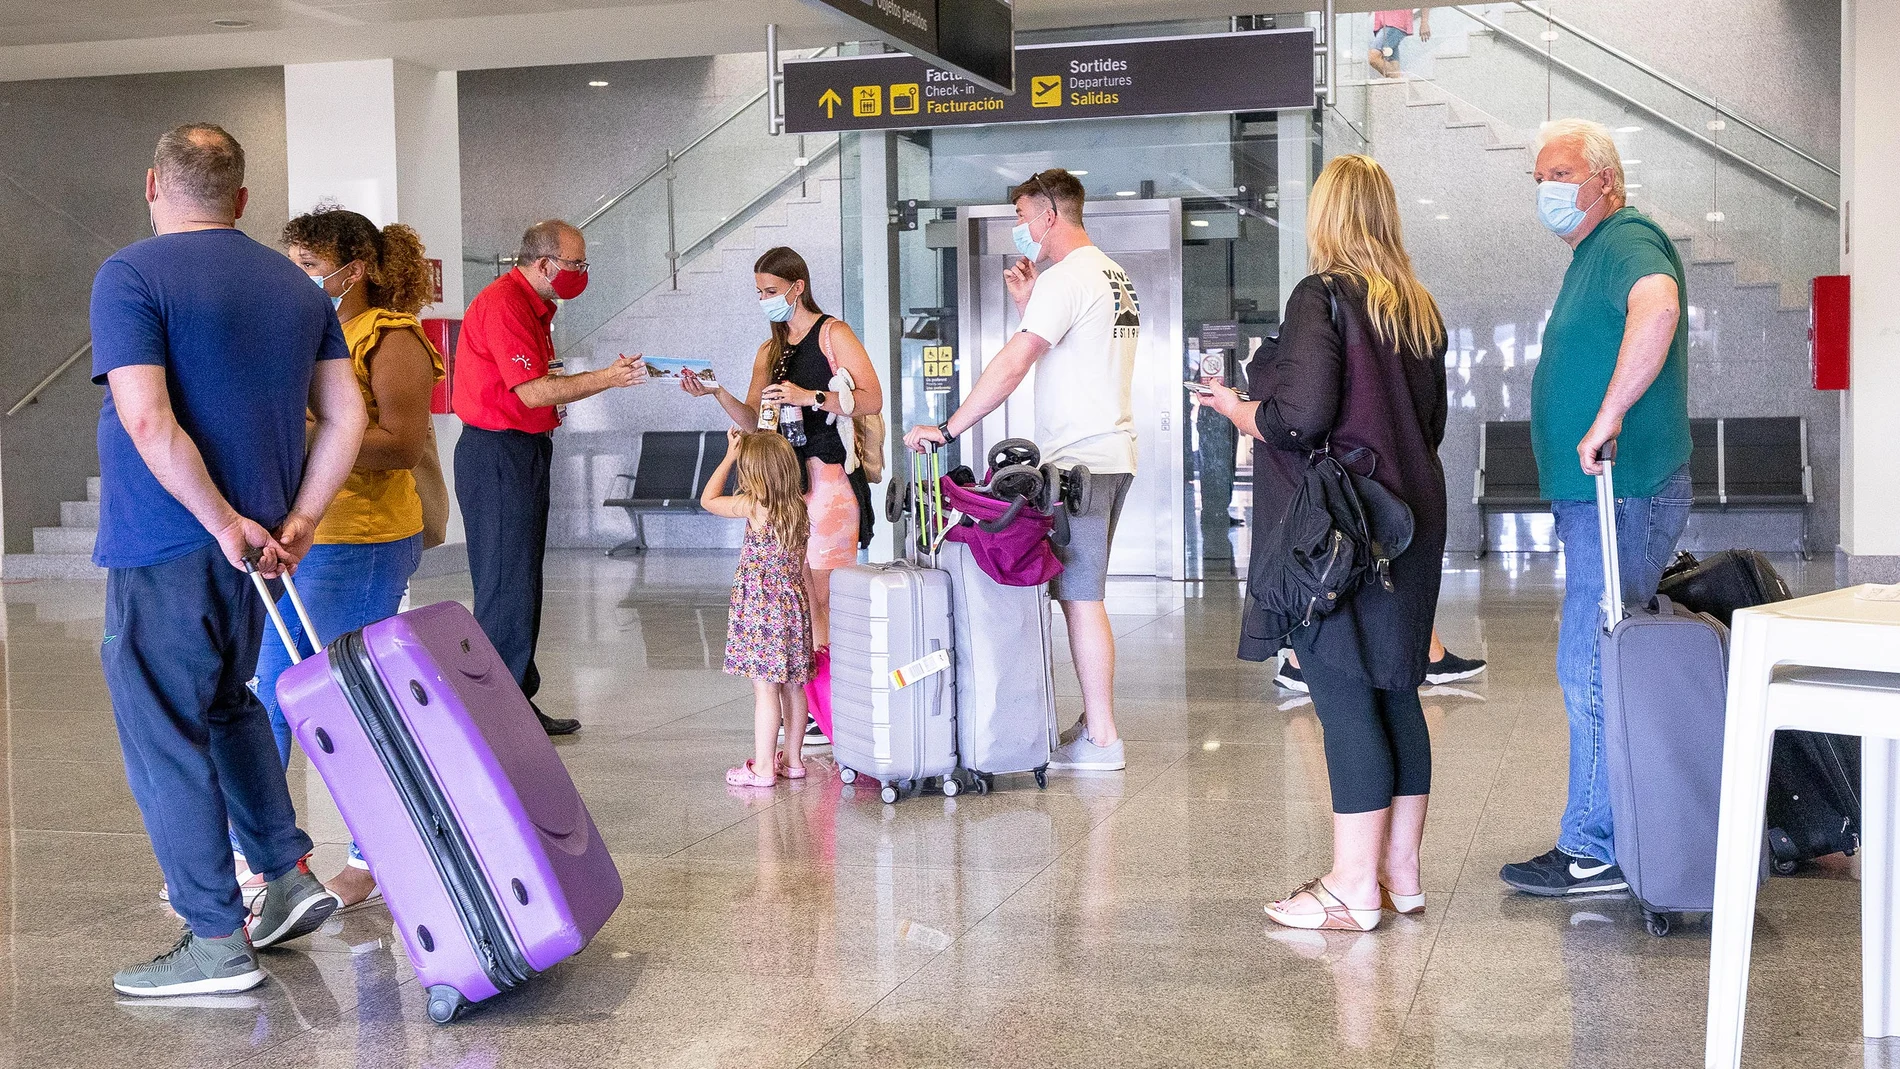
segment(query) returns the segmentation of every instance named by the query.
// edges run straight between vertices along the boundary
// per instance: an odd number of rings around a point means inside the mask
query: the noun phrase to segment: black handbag
[[[1366,583],[1376,581],[1387,591],[1395,590],[1389,564],[1410,546],[1416,525],[1411,508],[1375,479],[1376,458],[1364,447],[1337,458],[1331,453],[1330,437],[1306,455],[1306,466],[1285,508],[1271,529],[1262,533],[1265,552],[1257,555],[1248,579],[1248,592],[1256,610],[1249,631],[1281,639],[1335,610]],[[1327,284],[1334,327],[1345,345],[1346,332],[1339,312],[1336,292],[1329,278]],[[1362,474],[1351,467],[1366,457],[1373,457],[1373,469]]]

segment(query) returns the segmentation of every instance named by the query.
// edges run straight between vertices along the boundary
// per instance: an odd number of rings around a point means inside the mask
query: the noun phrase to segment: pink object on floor
[[[810,715],[828,741],[832,738],[831,665],[829,645],[818,648],[815,652],[815,667],[813,677],[805,686]]]

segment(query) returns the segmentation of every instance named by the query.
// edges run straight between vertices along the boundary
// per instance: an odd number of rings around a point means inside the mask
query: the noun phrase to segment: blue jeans
[[[222,937],[240,929],[250,915],[240,898],[227,837],[240,845],[253,870],[272,880],[288,873],[311,849],[311,839],[298,827],[282,764],[275,761],[267,713],[245,683],[252,677],[265,624],[264,606],[244,574],[231,566],[215,543],[152,566],[108,570],[101,661],[121,742],[127,776],[176,909],[200,937]]]
[[[1566,578],[1556,665],[1568,716],[1570,748],[1568,796],[1556,846],[1570,855],[1614,862],[1613,827],[1606,767],[1599,640],[1605,622],[1602,606],[1604,583],[1596,502],[1558,501],[1551,505],[1565,557]],[[1689,470],[1686,465],[1670,476],[1652,497],[1617,499],[1616,522],[1624,604],[1642,604],[1655,595],[1662,573],[1672,559],[1688,516],[1692,495]]]
[[[419,535],[385,543],[321,544],[313,546],[295,572],[298,591],[321,638],[326,641],[396,614],[410,578],[419,564],[423,538]],[[292,733],[277,703],[276,680],[290,665],[289,657],[274,627],[267,627],[257,663],[257,694],[266,706],[281,760],[288,765]],[[299,619],[286,596],[278,602],[285,622],[304,655],[310,650]],[[351,857],[362,860],[352,844]]]

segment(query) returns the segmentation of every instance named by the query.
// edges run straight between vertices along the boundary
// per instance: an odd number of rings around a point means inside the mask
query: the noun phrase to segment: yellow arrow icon
[[[842,104],[842,99],[833,89],[827,89],[819,99],[819,105],[825,108],[828,120],[833,118],[836,107]]]

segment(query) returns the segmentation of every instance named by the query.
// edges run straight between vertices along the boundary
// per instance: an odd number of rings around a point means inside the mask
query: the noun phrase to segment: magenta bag
[[[947,505],[967,518],[951,526],[945,538],[968,546],[978,567],[998,583],[1010,586],[1036,586],[1050,581],[1064,569],[1049,540],[1056,521],[1023,498],[1007,503],[945,477],[938,482]]]

